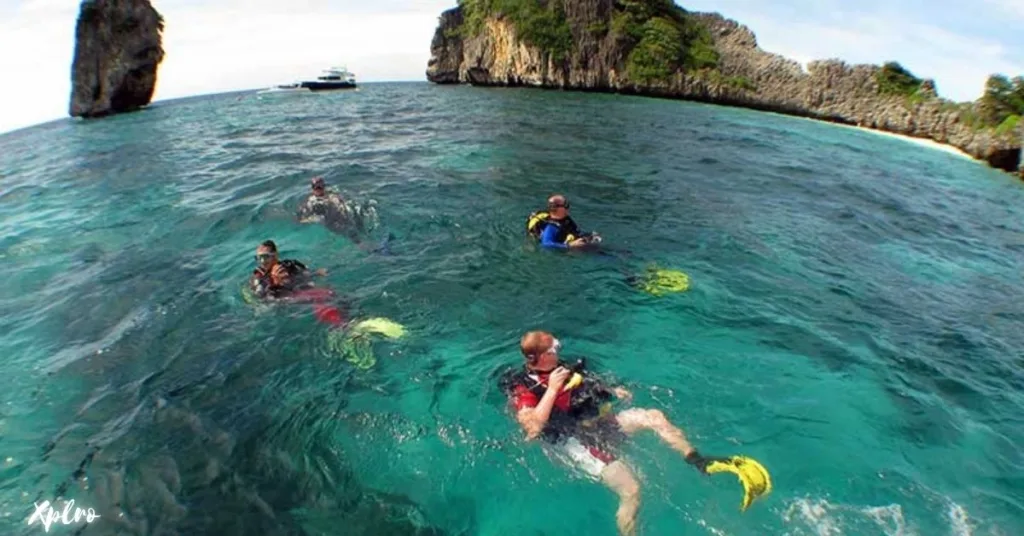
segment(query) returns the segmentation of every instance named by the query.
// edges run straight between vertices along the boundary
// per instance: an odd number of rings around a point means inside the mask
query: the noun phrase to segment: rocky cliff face
[[[157,68],[164,55],[161,45],[162,18],[148,0],[85,0],[81,5],[76,28],[76,44],[72,70],[72,88],[69,109],[70,116],[97,117],[135,110],[150,103],[155,88]]]
[[[976,128],[963,121],[962,106],[936,97],[933,81],[925,81],[915,98],[881,93],[876,75],[881,68],[873,65],[850,65],[838,60],[816,61],[804,68],[795,61],[761,50],[751,29],[716,13],[690,13],[708,32],[719,57],[717,69],[678,71],[673,75],[657,82],[640,82],[629,79],[627,61],[633,45],[613,30],[616,0],[562,0],[573,43],[568,55],[559,60],[518,38],[516,26],[505,16],[489,16],[478,33],[464,32],[465,16],[462,7],[443,12],[432,44],[427,79],[440,84],[462,83],[606,91],[685,99],[765,110],[860,126],[929,139],[952,145],[1002,170],[1015,171],[1021,163],[1021,142],[1024,132],[996,134],[994,129]]]

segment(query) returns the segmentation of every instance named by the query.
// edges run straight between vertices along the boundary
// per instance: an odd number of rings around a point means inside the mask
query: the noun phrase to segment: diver
[[[331,231],[338,234],[344,234],[356,243],[361,243],[360,235],[374,229],[379,222],[376,209],[376,201],[372,200],[362,203],[344,199],[340,194],[332,189],[328,189],[323,177],[318,176],[311,179],[311,194],[302,202],[297,211],[297,218],[302,223],[322,223]]]
[[[290,259],[279,260],[277,246],[272,240],[265,240],[257,249],[255,258],[259,266],[253,271],[249,282],[250,288],[258,299],[280,299],[290,297],[297,291],[313,287],[313,275],[324,276],[328,273],[322,268],[312,272],[301,262]]]
[[[742,509],[746,509],[753,500],[771,490],[770,477],[761,465],[752,459],[737,456],[726,458],[704,457],[690,444],[682,430],[672,424],[660,410],[632,408],[615,413],[611,410],[613,398],[631,400],[633,395],[623,387],[609,387],[587,371],[582,360],[575,365],[565,366],[558,356],[562,345],[552,334],[542,331],[530,331],[521,338],[520,348],[526,362],[524,369],[509,371],[502,376],[500,383],[516,413],[516,418],[529,440],[539,438],[557,454],[572,461],[581,469],[595,479],[599,479],[619,496],[616,522],[621,535],[635,535],[637,514],[640,504],[640,486],[634,473],[616,453],[627,436],[642,430],[651,430],[701,473],[732,472],[739,477],[745,491]]]
[[[578,249],[599,244],[602,239],[596,232],[584,233],[569,215],[570,203],[562,194],[555,194],[548,198],[546,210],[533,212],[527,219],[527,233],[539,240],[541,245],[548,248],[567,249]]]

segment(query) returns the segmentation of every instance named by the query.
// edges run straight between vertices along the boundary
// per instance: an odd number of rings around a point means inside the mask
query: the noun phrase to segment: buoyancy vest
[[[602,410],[601,406],[610,400],[613,396],[610,390],[601,381],[589,374],[585,370],[581,372],[584,381],[570,392],[570,404],[567,416],[575,420],[583,420],[598,417]],[[499,386],[507,396],[513,396],[515,389],[519,386],[523,386],[539,399],[543,397],[547,389],[546,382],[542,382],[538,374],[523,368],[506,370],[498,379]]]
[[[568,216],[561,220],[555,220],[550,218],[550,213],[545,210],[532,212],[527,220],[526,225],[528,234],[539,240],[548,225],[556,225],[559,229],[555,241],[561,243],[568,243],[582,236],[582,232],[572,218]]]
[[[268,295],[275,298],[293,290],[303,282],[299,279],[307,270],[306,266],[298,261],[290,259],[284,259],[277,262],[285,269],[289,276],[289,283],[286,285],[279,285],[274,283],[271,273],[259,267],[254,270],[251,282],[255,295],[262,297]]]

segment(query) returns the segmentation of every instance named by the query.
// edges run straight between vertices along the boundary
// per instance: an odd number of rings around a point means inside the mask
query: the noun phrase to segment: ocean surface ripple
[[[732,477],[701,477],[653,437],[639,436],[627,454],[643,480],[642,534],[763,534],[1014,535],[1024,528],[1024,184],[973,161],[873,133],[769,114],[682,102],[558,92],[368,83],[358,91],[291,97],[236,93],[157,103],[142,112],[93,121],[59,121],[0,136],[0,256],[6,275],[0,290],[0,446],[0,532],[38,535],[34,504],[61,497],[100,514],[83,534],[340,534],[510,534],[515,533],[614,534],[614,495],[521,441],[494,379],[501,366],[518,363],[517,338],[527,329],[550,329],[564,342],[566,357],[579,356],[635,391],[636,405],[663,409],[705,453],[753,455],[771,469],[776,491],[741,515],[740,488]],[[284,255],[330,271],[327,280],[360,317],[388,317],[407,326],[405,339],[375,343],[376,365],[363,371],[336,353],[307,307],[252,307],[240,294],[259,241],[276,240]],[[297,224],[294,213],[313,175],[323,175],[347,196],[378,201],[383,235],[394,234],[389,254],[372,253],[319,226]],[[605,236],[607,254],[546,254],[524,239],[524,219],[554,191],[569,195],[577,222]],[[657,298],[639,292],[625,280],[653,263],[690,274],[691,291]]]

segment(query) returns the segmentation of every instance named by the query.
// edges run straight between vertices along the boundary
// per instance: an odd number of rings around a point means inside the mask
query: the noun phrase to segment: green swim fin
[[[363,370],[369,369],[376,364],[376,360],[369,337],[365,335],[354,335],[344,330],[336,329],[327,331],[327,344],[329,353],[343,358],[357,368]]]
[[[660,268],[655,265],[649,265],[642,275],[631,278],[630,283],[644,292],[654,296],[660,296],[667,293],[685,292],[689,289],[690,283],[689,276],[682,271],[665,269]]]
[[[327,344],[329,353],[343,358],[357,368],[363,370],[373,367],[377,361],[372,348],[373,335],[378,335],[391,339],[397,339],[405,336],[405,328],[400,324],[388,319],[379,317],[355,321],[347,328],[329,330],[327,334]]]

